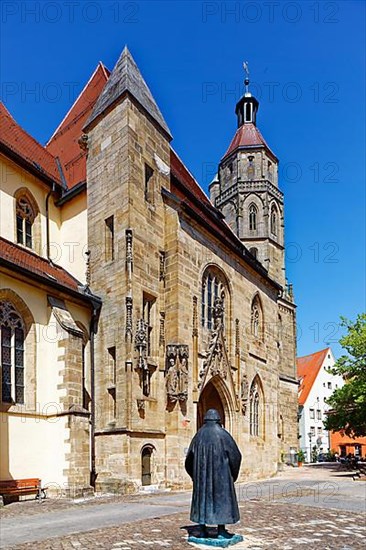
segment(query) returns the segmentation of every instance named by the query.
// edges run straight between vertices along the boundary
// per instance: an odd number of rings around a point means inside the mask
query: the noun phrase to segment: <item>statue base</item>
[[[192,536],[188,536],[188,542],[196,544],[204,545],[219,548],[227,548],[243,541],[244,540],[242,535],[235,534],[228,537],[229,538],[223,537],[201,537],[203,538]]]

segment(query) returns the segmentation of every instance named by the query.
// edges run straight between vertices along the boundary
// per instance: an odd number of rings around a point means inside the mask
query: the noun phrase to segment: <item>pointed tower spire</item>
[[[256,125],[256,113],[257,113],[259,104],[257,100],[249,91],[249,86],[250,82],[249,77],[249,68],[248,61],[243,62],[243,66],[246,76],[244,82],[245,88],[245,92],[243,97],[239,101],[236,106],[236,110],[235,110],[238,120],[238,128],[247,123],[251,123]]]
[[[167,135],[170,140],[172,139],[170,131],[158,106],[136,63],[126,45],[108,80],[108,81],[95,105],[91,115],[86,124],[84,130],[89,129],[94,122],[106,113],[111,111],[122,99],[127,94],[144,109],[147,114],[160,128]]]

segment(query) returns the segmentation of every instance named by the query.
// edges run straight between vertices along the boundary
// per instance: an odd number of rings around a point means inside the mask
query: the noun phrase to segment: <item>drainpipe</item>
[[[97,331],[97,327],[101,304],[97,304],[93,303],[93,311],[90,326],[90,357],[91,379],[91,406],[90,429],[90,484],[95,490],[97,475],[95,461],[96,454],[95,450],[95,381],[95,335]]]
[[[50,230],[49,209],[49,200],[51,196],[55,191],[55,184],[53,181],[52,186],[52,188],[48,193],[46,197],[45,207],[46,209],[46,255],[48,260],[51,261],[50,256]]]

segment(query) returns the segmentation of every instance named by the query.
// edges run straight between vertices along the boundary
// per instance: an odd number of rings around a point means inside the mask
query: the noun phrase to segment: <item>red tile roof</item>
[[[67,185],[69,189],[79,183],[86,181],[86,152],[80,148],[78,141],[82,134],[82,129],[90,115],[96,102],[102,91],[108,79],[110,73],[106,67],[100,62],[86,85],[46,145],[46,149],[61,161]]]
[[[186,167],[178,156],[176,152],[171,148],[170,153],[170,162],[171,174],[175,177],[180,181],[185,183],[187,187],[196,197],[199,200],[211,208],[213,208],[212,204],[197,182],[193,176]]]
[[[38,142],[23,129],[13,118],[2,102],[0,102],[0,143],[5,149],[19,158],[33,171],[35,171],[51,180],[61,184],[61,180],[59,170],[57,166],[56,160],[53,155],[49,152]]]
[[[276,160],[276,157],[267,144],[260,132],[258,128],[252,123],[246,123],[238,128],[231,143],[222,160],[241,147],[265,147],[272,157]]]
[[[297,373],[300,380],[299,393],[299,404],[304,405],[316,378],[320,370],[326,356],[329,352],[330,348],[327,348],[312,354],[297,358]]]
[[[78,287],[83,285],[63,268],[34,253],[34,252],[0,237],[0,264],[7,263],[11,263],[15,269],[18,267],[27,271],[44,279],[45,283],[57,283],[69,290],[80,292]]]

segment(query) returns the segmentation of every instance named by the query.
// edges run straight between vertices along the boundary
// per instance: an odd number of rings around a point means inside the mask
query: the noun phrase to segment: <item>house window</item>
[[[263,314],[260,300],[257,294],[252,301],[251,312],[251,332],[253,336],[257,339],[262,340],[263,338]]]
[[[261,387],[258,376],[254,380],[251,386],[250,393],[250,416],[249,420],[250,428],[250,435],[252,436],[261,437],[263,429],[263,419],[262,415],[263,407],[263,399]]]
[[[317,435],[320,436],[322,435],[322,427],[318,427],[317,430]]]
[[[105,219],[105,257],[106,261],[110,261],[114,260],[115,254],[115,250],[114,227],[114,217],[113,215]]]
[[[311,426],[310,429],[311,436],[315,436],[315,427],[313,426]]]
[[[154,319],[154,307],[156,299],[144,293],[143,296],[143,319],[146,323],[147,339],[147,356],[152,356],[152,338]]]
[[[271,210],[270,222],[271,232],[274,236],[277,236],[277,211],[275,205],[272,205]]]
[[[23,197],[18,198],[16,204],[16,221],[17,239],[17,243],[25,246],[32,249],[32,228],[34,221],[35,217],[35,213],[26,197],[22,196]]]
[[[314,419],[315,417],[315,410],[313,409],[309,409],[310,419]]]
[[[225,306],[225,295],[226,295],[224,279],[223,275],[217,269],[209,269],[205,271],[202,282],[201,312],[201,323],[202,327],[211,330],[214,328],[214,315],[215,301],[218,297],[223,300]]]
[[[322,414],[321,410],[318,409],[317,412],[317,419],[320,420],[322,419]]]
[[[20,316],[10,302],[2,302],[0,306],[1,347],[1,362],[2,384],[2,402],[24,404],[24,325]]]
[[[257,207],[253,204],[251,204],[249,208],[249,230],[254,231],[257,229],[257,211],[258,213]]]
[[[329,382],[327,384],[328,389],[332,389],[332,384],[333,383]]]
[[[145,164],[145,199],[148,202],[153,203],[154,192],[153,185],[153,180],[154,170],[147,164]]]

